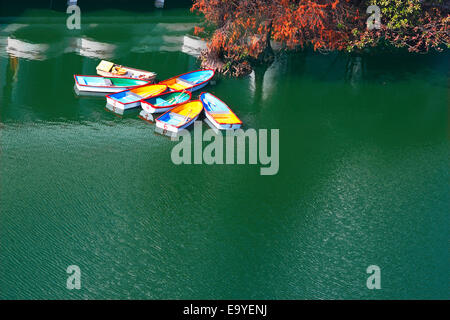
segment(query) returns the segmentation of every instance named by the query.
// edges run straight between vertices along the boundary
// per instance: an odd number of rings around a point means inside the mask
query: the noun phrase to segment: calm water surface
[[[104,97],[78,97],[73,90],[73,74],[93,74],[101,58],[157,72],[161,80],[199,67],[194,48],[183,47],[183,38],[200,19],[182,8],[144,13],[102,9],[83,14],[81,31],[65,29],[65,14],[46,10],[26,10],[16,17],[0,20],[0,299],[34,298],[237,299],[449,298],[449,199],[448,86],[449,54],[409,55],[385,52],[358,57],[341,54],[320,55],[307,51],[280,57],[271,67],[258,69],[253,75],[240,79],[217,78],[217,83],[206,88],[231,105],[247,128],[280,129],[280,170],[276,176],[259,176],[259,165],[174,166],[169,157],[175,142],[154,133],[154,126],[137,118],[138,111],[119,117],[106,110]],[[366,267],[378,264],[382,273],[382,289],[374,292],[366,288]],[[77,264],[82,270],[82,290],[66,290],[67,266]]]

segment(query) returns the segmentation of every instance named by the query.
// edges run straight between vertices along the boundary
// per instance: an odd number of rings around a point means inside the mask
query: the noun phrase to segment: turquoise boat
[[[177,91],[175,92],[171,92],[165,93],[149,98],[141,100],[141,105],[143,110],[149,113],[160,113],[165,112],[177,106],[190,100],[191,98],[191,92],[183,92]]]

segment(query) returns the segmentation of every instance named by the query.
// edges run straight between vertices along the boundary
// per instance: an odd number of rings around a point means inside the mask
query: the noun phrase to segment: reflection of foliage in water
[[[119,42],[123,42],[129,40],[132,35],[132,31],[127,28],[121,27],[120,25],[116,26],[109,24],[107,28],[103,27],[98,27],[90,28],[83,32],[85,36],[92,39],[97,41],[110,43]]]

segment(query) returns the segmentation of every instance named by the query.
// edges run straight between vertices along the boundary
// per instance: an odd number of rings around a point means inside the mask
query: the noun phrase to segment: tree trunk
[[[272,21],[270,21],[268,29],[268,31],[265,36],[264,42],[265,44],[265,48],[261,55],[258,58],[259,62],[261,63],[270,65],[274,60],[274,52],[271,46],[270,39],[271,41],[272,25]]]
[[[213,52],[208,48],[203,51],[202,52],[200,58],[202,62],[201,67],[205,69],[212,69],[217,71],[222,72],[225,65],[226,64],[222,61],[217,53]]]

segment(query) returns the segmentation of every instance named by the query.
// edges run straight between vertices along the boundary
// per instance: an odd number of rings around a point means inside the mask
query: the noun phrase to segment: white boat
[[[135,78],[150,81],[152,84],[157,75],[156,73],[144,70],[137,69],[124,66],[113,63],[108,61],[102,60],[99,64],[96,69],[97,70],[97,74],[102,76],[109,77],[122,77]]]
[[[176,133],[192,124],[197,119],[201,112],[203,108],[201,101],[195,100],[180,105],[168,111],[156,119],[156,127],[161,129],[165,131]]]
[[[242,122],[226,104],[212,94],[203,92],[201,93],[199,98],[203,105],[206,117],[217,129],[224,130],[234,130],[238,129],[242,126]]]
[[[80,92],[96,92],[111,93],[118,92],[134,88],[135,87],[150,84],[150,82],[145,80],[140,80],[131,78],[109,77],[94,76],[78,75],[74,75],[76,87]]]

